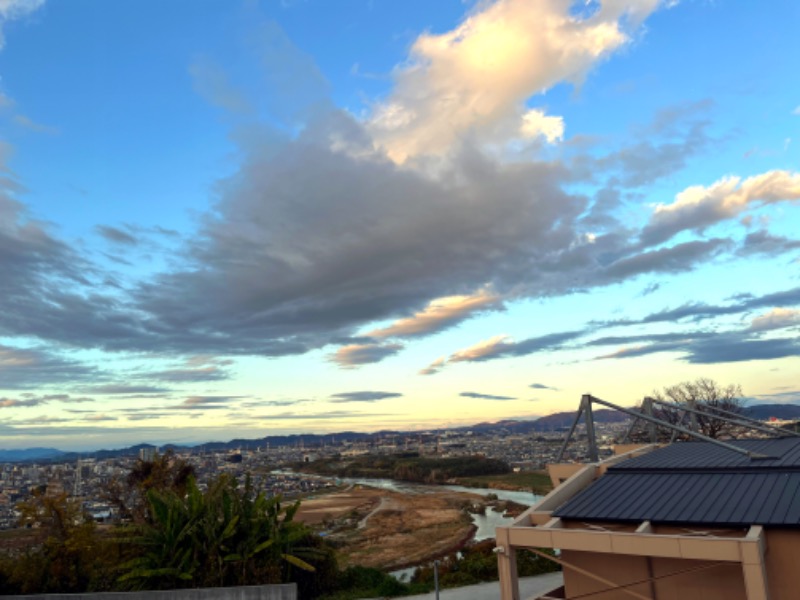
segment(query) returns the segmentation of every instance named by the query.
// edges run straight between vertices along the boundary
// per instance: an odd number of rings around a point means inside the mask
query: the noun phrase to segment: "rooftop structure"
[[[770,439],[683,441],[664,446],[657,444],[622,447],[622,453],[604,461],[587,464],[553,465],[550,471],[556,489],[518,518],[511,526],[496,529],[503,600],[520,600],[516,584],[515,551],[523,549],[555,548],[561,553],[554,559],[564,567],[564,586],[539,598],[591,598],[595,600],[634,598],[641,600],[787,600],[800,597],[800,573],[794,558],[800,550],[800,437],[781,437]]]

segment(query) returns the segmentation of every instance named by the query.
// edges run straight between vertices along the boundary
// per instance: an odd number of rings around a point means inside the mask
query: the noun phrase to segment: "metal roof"
[[[635,458],[624,461],[608,470],[618,471],[691,470],[696,469],[729,470],[800,469],[800,438],[788,438],[733,440],[727,442],[755,454],[765,455],[771,458],[751,458],[731,451],[707,442],[679,442]]]
[[[601,477],[556,510],[553,516],[588,521],[640,522],[648,520],[654,523],[743,527],[753,524],[800,527],[800,438],[782,438],[769,440],[740,440],[733,443],[748,450],[773,457],[768,459],[752,459],[705,442],[684,442],[674,444],[613,466]]]

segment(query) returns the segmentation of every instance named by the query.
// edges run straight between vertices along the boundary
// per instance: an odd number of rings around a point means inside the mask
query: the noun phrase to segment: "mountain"
[[[746,407],[744,414],[749,417],[761,420],[767,420],[772,417],[783,420],[800,419],[800,406],[793,404],[756,404]]]
[[[17,462],[29,460],[44,460],[58,458],[66,454],[63,452],[53,448],[45,448],[37,447],[28,449],[0,450],[0,462]]]

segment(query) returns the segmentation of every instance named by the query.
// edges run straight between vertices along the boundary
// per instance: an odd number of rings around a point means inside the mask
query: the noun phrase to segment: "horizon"
[[[7,0],[0,12],[0,448],[78,448],[167,440],[175,444],[316,432],[445,428],[574,410],[583,392],[629,406],[654,390],[701,377],[742,386],[745,397],[761,403],[800,403],[800,148],[800,95],[794,82],[800,43],[792,26],[800,17],[800,4],[782,0],[764,10],[753,4],[655,0],[598,1],[515,0],[378,3],[368,0],[209,1],[187,12],[180,3]]]

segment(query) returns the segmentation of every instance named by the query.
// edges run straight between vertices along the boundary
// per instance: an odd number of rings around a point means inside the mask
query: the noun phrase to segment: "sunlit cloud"
[[[386,100],[375,107],[369,126],[378,143],[397,163],[422,154],[443,154],[465,137],[489,141],[541,137],[551,143],[561,139],[564,131],[563,119],[526,106],[529,98],[565,81],[580,85],[591,68],[630,41],[630,34],[659,4],[658,0],[606,2],[593,14],[582,18],[570,13],[570,4],[559,0],[499,0],[480,4],[457,28],[443,34],[423,33],[412,44],[408,63],[396,69],[394,90]]]

